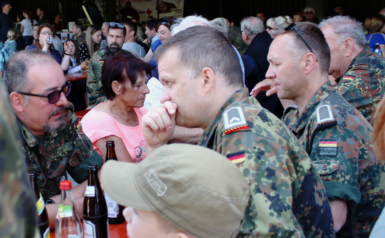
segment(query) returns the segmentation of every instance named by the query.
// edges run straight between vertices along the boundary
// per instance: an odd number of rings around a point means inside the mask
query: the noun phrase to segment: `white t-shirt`
[[[32,25],[30,20],[28,19],[23,19],[21,23],[23,26],[24,27],[23,36],[33,36],[33,25]],[[37,24],[37,21],[35,20],[33,20],[33,24]]]

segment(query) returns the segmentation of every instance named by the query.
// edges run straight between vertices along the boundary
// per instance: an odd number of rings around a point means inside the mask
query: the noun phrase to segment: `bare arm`
[[[204,131],[203,129],[199,128],[189,128],[178,126],[176,124],[175,129],[173,134],[171,137],[168,142],[171,143],[182,143],[197,144],[199,141]]]
[[[331,209],[334,222],[334,228],[335,232],[338,232],[342,227],[345,224],[347,215],[347,204],[345,201],[339,200],[329,200],[329,202]]]
[[[144,58],[140,58],[145,62],[150,63],[152,59],[154,56],[154,55],[151,49],[150,49]]]
[[[24,30],[24,26],[22,24],[20,30],[21,34],[23,34]]]
[[[132,163],[134,162],[132,158],[128,152],[125,146],[123,140],[118,137],[114,136],[110,136],[98,140],[96,143],[96,145],[99,149],[102,154],[102,155],[106,155],[107,151],[106,146],[106,142],[109,141],[114,141],[115,145],[115,151],[118,161],[130,162]]]
[[[380,44],[380,49],[381,47],[383,57],[385,57],[385,44],[381,45]]]

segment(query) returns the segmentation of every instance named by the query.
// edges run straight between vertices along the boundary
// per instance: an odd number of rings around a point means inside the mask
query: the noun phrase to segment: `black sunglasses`
[[[121,29],[125,28],[123,24],[112,22],[110,22],[109,25],[110,27],[114,27],[123,28]]]
[[[65,96],[67,96],[70,94],[71,88],[71,83],[67,81],[61,90],[57,90],[52,92],[47,95],[35,94],[26,93],[22,92],[16,92],[23,95],[31,96],[46,97],[47,97],[50,104],[54,104],[58,102],[60,98],[61,93],[64,92]]]
[[[315,53],[307,42],[299,31],[296,27],[296,24],[295,23],[291,23],[288,27],[285,28],[285,31],[290,31],[294,29],[299,35],[302,39],[303,41],[309,49],[316,57],[317,63],[318,61],[318,59]]]

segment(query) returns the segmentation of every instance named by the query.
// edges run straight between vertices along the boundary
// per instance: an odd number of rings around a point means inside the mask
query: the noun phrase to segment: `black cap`
[[[5,5],[10,4],[12,3],[9,1],[3,1],[1,4],[2,9]]]

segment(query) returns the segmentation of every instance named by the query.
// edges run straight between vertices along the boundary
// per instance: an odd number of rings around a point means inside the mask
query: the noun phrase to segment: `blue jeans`
[[[26,42],[26,46],[32,45],[34,37],[33,39],[33,36],[23,36],[23,38]]]

